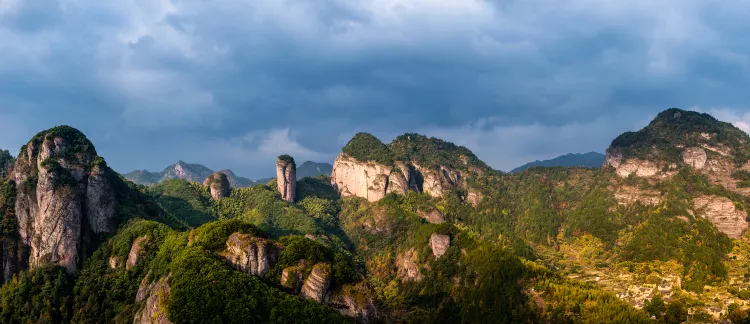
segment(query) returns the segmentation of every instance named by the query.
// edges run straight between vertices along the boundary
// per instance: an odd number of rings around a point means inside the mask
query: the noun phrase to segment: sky
[[[618,134],[643,127],[660,111],[673,107],[707,112],[750,133],[750,44],[747,40],[749,0],[511,0],[505,1],[441,0],[0,0],[0,147],[14,152],[40,130],[64,124],[83,130],[114,169],[123,173],[136,169],[160,170],[178,160],[203,164],[215,170],[228,168],[253,179],[273,174],[275,157],[287,153],[299,160],[331,162],[355,132],[371,132],[386,143],[405,131],[421,133],[464,145],[496,169],[508,170],[528,162],[569,153],[602,152]]]

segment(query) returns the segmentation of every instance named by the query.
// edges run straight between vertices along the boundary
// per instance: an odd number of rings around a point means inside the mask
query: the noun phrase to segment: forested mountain
[[[194,164],[178,161],[178,162],[166,168],[160,172],[152,172],[145,170],[138,170],[123,174],[124,178],[137,184],[148,186],[158,184],[168,180],[179,179],[202,183],[210,175],[216,172],[200,164]],[[306,177],[316,177],[320,175],[330,175],[332,168],[331,164],[306,161],[298,168],[297,177],[299,179]],[[244,187],[248,187],[259,184],[265,184],[274,178],[264,178],[253,180],[243,177],[237,176],[232,170],[226,169],[225,170],[217,171],[226,175],[232,187],[237,188]]]
[[[493,170],[467,148],[417,134],[403,134],[387,144],[368,133],[357,133],[336,158],[329,176],[298,177],[307,163],[297,167],[292,156],[279,156],[276,179],[246,188],[231,184],[226,174],[210,173],[199,180],[169,179],[148,187],[129,182],[110,169],[84,135],[64,125],[39,133],[20,151],[11,174],[0,179],[1,257],[4,283],[0,290],[1,322],[105,323],[120,322],[151,323],[263,322],[272,323],[700,323],[747,323],[750,294],[750,236],[748,222],[750,167],[747,134],[708,115],[669,108],[641,131],[623,134],[611,143],[603,168],[549,167],[508,174]]]
[[[599,168],[603,165],[605,158],[604,154],[595,152],[583,153],[585,154],[577,153],[570,153],[548,160],[539,160],[527,163],[512,170],[511,173],[516,173],[521,172],[532,167],[580,167]]]

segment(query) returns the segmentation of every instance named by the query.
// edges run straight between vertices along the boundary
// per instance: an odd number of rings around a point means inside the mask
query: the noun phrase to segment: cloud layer
[[[179,0],[3,0],[0,9],[0,146],[14,149],[39,130],[59,124],[69,124],[85,131],[112,165],[121,172],[137,168],[157,169],[180,159],[257,177],[269,174],[276,154],[291,153],[298,159],[332,160],[351,134],[369,130],[386,141],[404,131],[418,131],[466,145],[496,168],[507,170],[531,160],[572,152],[603,151],[616,134],[641,127],[659,111],[671,107],[697,107],[748,131],[750,104],[750,43],[742,41],[750,25],[743,13],[750,11],[750,2],[709,0],[619,1],[569,0],[494,1],[406,0],[326,0],[250,1],[228,0],[187,1]]]

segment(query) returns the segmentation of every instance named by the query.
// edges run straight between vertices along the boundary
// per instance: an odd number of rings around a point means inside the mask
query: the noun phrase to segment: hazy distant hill
[[[183,161],[178,162],[166,168],[160,172],[152,172],[145,170],[138,170],[123,174],[125,178],[135,183],[145,185],[150,185],[157,184],[170,179],[182,179],[202,183],[207,177],[216,172],[202,165],[187,163]],[[218,172],[226,174],[231,186],[234,187],[247,187],[259,183],[247,178],[237,176],[230,170],[223,170]]]
[[[135,183],[145,185],[150,185],[157,184],[170,179],[182,179],[202,183],[207,177],[216,172],[200,164],[193,164],[182,161],[178,162],[166,168],[160,172],[152,172],[145,170],[138,170],[123,174],[125,178]],[[333,168],[331,164],[306,161],[297,167],[297,178],[314,177],[322,174],[329,175]],[[255,180],[238,176],[232,170],[226,169],[218,171],[226,175],[232,187],[236,188],[252,186],[256,184],[264,184],[274,179],[274,175],[268,177]]]
[[[298,166],[296,171],[297,179],[300,179],[306,177],[315,177],[322,174],[329,175],[331,174],[333,167],[330,163],[319,163],[310,161],[306,161]]]
[[[573,167],[577,166],[584,167],[599,168],[603,165],[605,158],[605,154],[594,152],[590,152],[585,154],[577,153],[571,153],[557,157],[553,159],[540,161],[540,160],[528,163],[516,168],[511,171],[513,173],[521,172],[529,168],[537,166],[550,167],[558,166],[567,167]]]

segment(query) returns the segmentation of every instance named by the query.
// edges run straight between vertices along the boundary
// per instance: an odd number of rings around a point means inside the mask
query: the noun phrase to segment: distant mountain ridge
[[[170,179],[181,179],[201,183],[212,174],[216,172],[205,166],[200,164],[187,163],[181,160],[176,163],[166,168],[160,172],[153,172],[145,170],[137,170],[122,174],[126,179],[135,183],[147,186],[157,184]],[[323,174],[330,175],[333,165],[326,163],[320,163],[307,161],[298,167],[297,172],[297,178],[314,177]],[[217,172],[225,174],[233,188],[249,187],[257,184],[266,183],[272,180],[272,177],[264,178],[254,180],[244,177],[238,176],[231,170],[225,169]]]
[[[605,158],[605,154],[594,152],[590,152],[588,153],[570,153],[547,160],[539,160],[525,164],[512,170],[511,173],[516,173],[521,172],[529,168],[538,166],[547,167],[554,167],[558,166],[565,167],[584,167],[599,168],[603,165]]]

